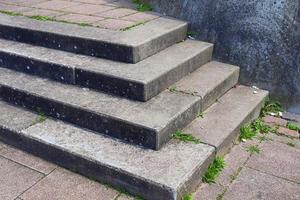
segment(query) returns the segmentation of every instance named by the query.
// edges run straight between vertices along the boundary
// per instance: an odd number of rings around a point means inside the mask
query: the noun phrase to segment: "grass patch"
[[[261,115],[263,116],[267,116],[266,115],[274,113],[275,115],[279,115],[280,112],[283,112],[283,108],[280,102],[276,101],[266,100],[265,104],[261,111]]]
[[[269,133],[271,129],[271,127],[263,122],[261,118],[259,118],[255,120],[252,124],[253,128],[261,133]]]
[[[242,128],[241,126],[240,133],[240,138],[238,138],[242,141],[243,140],[250,140],[254,138],[257,134],[258,133],[254,130],[253,129],[251,125],[252,124],[247,124],[248,125],[244,125]]]
[[[186,196],[182,197],[182,200],[193,200],[194,199],[192,195],[191,194],[187,194],[189,195],[184,195]]]
[[[225,167],[226,166],[225,161],[223,157],[216,157],[212,164],[209,167],[207,171],[204,175],[202,179],[203,182],[208,183],[215,183],[216,178],[220,175],[221,172]]]
[[[204,113],[199,111],[197,114],[197,118],[204,118]]]
[[[184,142],[192,142],[196,144],[199,144],[201,141],[193,136],[189,134],[187,134],[180,130],[178,130],[171,136],[175,139],[177,139]]]
[[[250,154],[259,154],[261,150],[260,149],[258,145],[252,145],[248,147],[247,150]]]
[[[37,15],[33,16],[29,16],[29,18],[42,21],[54,21],[56,20],[52,17],[44,16]]]
[[[289,122],[287,124],[287,128],[291,130],[298,131],[300,131],[300,126],[296,124]]]
[[[174,85],[172,86],[171,86],[168,88],[170,92],[176,92],[177,89],[175,85]]]
[[[145,2],[141,1],[143,0],[132,0],[133,3],[136,4],[136,9],[141,12],[152,11],[153,9],[152,7],[149,3]]]
[[[136,24],[120,29],[122,31],[127,31],[133,28],[138,26],[146,24],[144,23],[146,22],[141,22]]]
[[[188,36],[193,37],[194,37],[198,36],[198,33],[194,31],[188,31],[187,34]]]
[[[20,13],[10,11],[0,10],[0,13],[9,15],[14,16],[22,16],[22,14]]]
[[[287,145],[293,147],[297,146],[293,143],[291,142],[290,142],[288,142]]]

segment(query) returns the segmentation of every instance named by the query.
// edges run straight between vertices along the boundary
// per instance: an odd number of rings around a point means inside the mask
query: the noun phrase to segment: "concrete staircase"
[[[198,187],[201,182],[201,178],[216,155],[222,155],[227,152],[238,135],[241,126],[257,117],[268,93],[262,90],[256,92],[251,88],[244,86],[238,86],[239,67],[212,61],[213,44],[185,39],[187,26],[185,22],[164,18],[135,27],[127,31],[116,31],[52,22],[37,21],[17,16],[0,15],[0,110],[0,140],[86,176],[119,188],[123,188],[133,194],[152,200],[178,200]],[[200,144],[182,142],[172,138],[172,134],[179,129],[201,140]],[[196,117],[200,112],[204,112],[204,118]]]

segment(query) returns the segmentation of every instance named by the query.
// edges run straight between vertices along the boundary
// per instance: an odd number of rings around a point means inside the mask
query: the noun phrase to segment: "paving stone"
[[[233,142],[238,136],[240,132],[240,127],[245,123],[247,123],[254,119],[258,117],[265,98],[268,94],[268,92],[261,90],[256,94],[252,93],[254,89],[242,86],[237,86],[239,87],[234,88],[228,92],[213,105],[204,112],[204,117],[202,118],[200,117],[196,119],[183,130],[185,132],[191,134],[202,141],[208,144],[212,145],[216,147],[219,154],[225,154],[233,144]]]
[[[71,0],[74,2],[79,2],[93,4],[106,4],[117,1],[118,0]]]
[[[239,145],[238,144],[231,149],[230,153],[225,156],[225,159],[226,165],[224,169],[220,175],[217,180],[217,183],[222,185],[223,186],[229,186],[233,180],[233,177],[236,177],[239,172],[246,162],[250,155],[251,154]]]
[[[81,5],[69,6],[68,8],[62,9],[63,11],[72,13],[85,14],[90,15],[96,13],[102,12],[114,9],[114,7],[104,5],[100,5],[84,4],[79,4]]]
[[[5,3],[19,5],[24,6],[28,6],[38,3],[47,1],[49,0],[1,0],[0,2],[4,2]]]
[[[136,9],[137,5],[136,7],[136,4],[132,3],[132,1],[124,0],[119,0],[106,4],[107,5],[119,7],[123,7],[127,8]]]
[[[283,114],[282,118],[286,119],[287,120],[294,121],[300,123],[300,115],[298,115],[293,113],[287,112],[283,112]]]
[[[268,124],[272,126],[281,126],[285,127],[287,124],[287,120],[277,117],[271,116],[268,115],[268,116],[263,117],[263,121]]]
[[[0,148],[0,155],[6,158],[14,161],[37,171],[44,174],[48,174],[56,168],[56,165],[53,164],[45,161],[39,158],[29,154],[17,149],[7,145],[2,144],[3,148]]]
[[[42,174],[32,170],[14,162],[2,157],[0,157],[0,199],[3,200],[10,200],[14,199],[20,195],[22,193],[40,180],[43,176]]]
[[[2,4],[0,4],[0,10],[13,12],[20,13],[32,10],[32,8],[25,7],[12,5]]]
[[[160,17],[160,15],[152,13],[150,13],[138,12],[138,13],[123,17],[122,19],[130,21],[139,22],[145,22],[151,20],[156,19]]]
[[[299,132],[294,130],[291,130],[285,127],[279,127],[277,131],[279,135],[280,134],[284,135],[286,136],[295,138],[299,138]]]
[[[288,145],[276,142],[268,141],[264,141],[260,146],[261,150],[260,154],[256,155],[252,155],[247,164],[250,167],[267,173],[294,181],[300,183],[300,150],[296,148],[288,146]]]
[[[24,200],[70,200],[68,199],[77,200],[89,200],[93,199],[98,200],[113,200],[118,194],[118,192],[96,182],[90,180],[81,176],[60,168],[54,171],[43,179],[37,184],[35,185],[20,196]]]
[[[212,185],[207,184],[203,184],[194,195],[194,199],[197,200],[213,200],[217,199],[218,195],[222,193],[225,189],[225,187],[217,184],[210,184]]]
[[[80,3],[72,2],[68,1],[58,0],[52,0],[50,1],[39,3],[32,5],[32,7],[47,9],[54,10],[59,10],[70,7],[82,4]]]
[[[94,15],[105,17],[112,18],[118,18],[126,16],[132,14],[137,13],[137,11],[132,9],[122,8],[118,8],[116,9],[103,12],[95,13]]]
[[[295,146],[293,147],[300,149],[300,140],[295,138],[291,138],[287,137],[274,134],[269,134],[267,137],[272,141],[278,142],[288,145],[288,144],[292,145],[291,144]]]
[[[88,24],[98,21],[102,20],[105,18],[99,17],[85,15],[75,14],[65,14],[67,15],[63,15],[56,17],[57,20],[61,20],[70,22],[81,23],[90,23]]]
[[[229,190],[225,193],[224,200],[242,200],[240,199],[247,200],[261,199],[268,200],[300,200],[300,188],[299,184],[291,182],[263,173],[257,171],[249,168],[246,168],[242,170],[240,175],[234,183],[230,186]]]
[[[46,16],[53,17],[65,14],[62,12],[50,10],[40,9],[32,9],[34,10],[24,12],[22,13],[26,16]]]
[[[125,28],[130,27],[136,24],[135,22],[128,21],[116,19],[107,19],[97,22],[93,23],[93,25],[98,26],[102,28],[110,29],[115,30],[120,30]]]

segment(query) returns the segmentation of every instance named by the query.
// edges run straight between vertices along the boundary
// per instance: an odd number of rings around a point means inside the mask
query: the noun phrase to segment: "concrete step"
[[[158,151],[149,150],[123,143],[119,141],[78,128],[60,121],[49,119],[43,121],[39,120],[39,116],[19,108],[0,102],[0,113],[7,113],[0,116],[0,139],[5,142],[89,177],[116,187],[124,188],[132,194],[138,195],[150,200],[180,200],[182,196],[195,190],[201,182],[201,178],[217,153],[228,148],[237,135],[237,131],[242,123],[248,122],[258,114],[267,92],[263,91],[254,94],[252,88],[238,86],[230,90],[205,112],[204,118],[199,118],[194,121],[185,129],[209,144],[184,143],[173,139]]]
[[[27,43],[70,52],[109,59],[131,63],[136,63],[186,38],[187,27],[187,23],[178,20],[162,17],[151,21],[143,25],[134,27],[127,31],[115,31],[92,27],[84,27],[72,24],[57,22],[35,20],[20,16],[11,16],[3,14],[0,14],[0,37],[6,39]]]
[[[242,86],[238,86],[228,92],[214,104],[205,111],[203,118],[197,118],[184,129],[184,132],[190,134],[199,139],[204,143],[208,144],[215,147],[217,151],[217,154],[222,155],[226,154],[229,150],[238,136],[239,135],[241,126],[251,121],[259,116],[262,107],[264,103],[265,98],[268,96],[268,92],[263,90],[256,90],[248,87]]]
[[[136,64],[129,64],[112,61],[60,51],[7,40],[0,40],[0,67],[5,67],[30,74],[48,78],[68,84],[74,84],[90,88],[135,100],[146,101],[150,99],[158,94],[169,86],[208,62],[211,60],[213,45],[208,43],[189,40],[176,44]]]
[[[82,88],[32,76],[4,68],[0,68],[0,97],[4,100],[45,114],[77,125],[101,133],[152,149],[158,149],[166,142],[170,139],[171,134],[185,126],[193,120],[200,109],[200,98],[188,94],[178,93],[173,93],[167,90],[146,102],[140,102],[132,101]]]

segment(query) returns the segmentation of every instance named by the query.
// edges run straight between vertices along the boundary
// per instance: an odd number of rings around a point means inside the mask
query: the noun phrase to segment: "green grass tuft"
[[[197,114],[197,118],[204,118],[204,113],[199,111]]]
[[[22,16],[22,14],[20,13],[10,11],[0,10],[0,13],[13,16]]]
[[[177,89],[175,85],[174,85],[172,86],[171,86],[168,88],[170,92],[176,92]]]
[[[177,139],[184,142],[192,142],[196,144],[199,144],[201,141],[193,136],[189,134],[187,134],[180,130],[178,130],[173,134],[173,138]]]
[[[54,21],[56,20],[52,17],[46,16],[34,15],[36,16],[29,16],[29,18],[42,21]]]
[[[189,36],[194,37],[198,36],[198,33],[194,31],[188,31],[187,34]]]
[[[276,101],[267,100],[265,103],[265,104],[261,111],[261,115],[264,116],[265,116],[271,113],[274,113],[278,115],[280,113],[278,112],[283,112],[283,108],[280,102]]]
[[[259,154],[260,153],[260,149],[258,145],[252,145],[248,147],[247,150],[249,152],[251,153],[249,154]]]
[[[145,2],[141,1],[143,0],[132,0],[133,3],[136,4],[137,7],[136,7],[138,11],[142,12],[151,11],[154,9],[152,7],[149,3]]]
[[[182,200],[193,200],[194,199],[192,195],[191,194],[187,194],[189,195],[184,195],[186,196],[182,197]]]
[[[202,179],[203,182],[208,183],[215,183],[216,178],[220,175],[221,172],[225,167],[226,166],[225,161],[223,157],[216,157],[212,164],[209,167],[207,171],[204,175]]]
[[[271,127],[263,122],[261,119],[262,118],[259,118],[257,119],[252,123],[253,129],[260,132],[261,133],[269,133],[269,132],[271,129]]]
[[[288,122],[287,124],[287,128],[291,130],[298,131],[300,131],[300,126],[291,122]]]
[[[247,140],[251,139],[250,140],[254,138],[255,136],[256,138],[257,132],[258,131],[253,130],[252,126],[250,125],[252,124],[246,124],[248,125],[243,125],[245,126],[241,127],[240,132],[240,138],[238,138],[242,141],[243,140]]]
[[[293,143],[291,142],[290,142],[288,142],[287,145],[293,147],[297,146]]]

